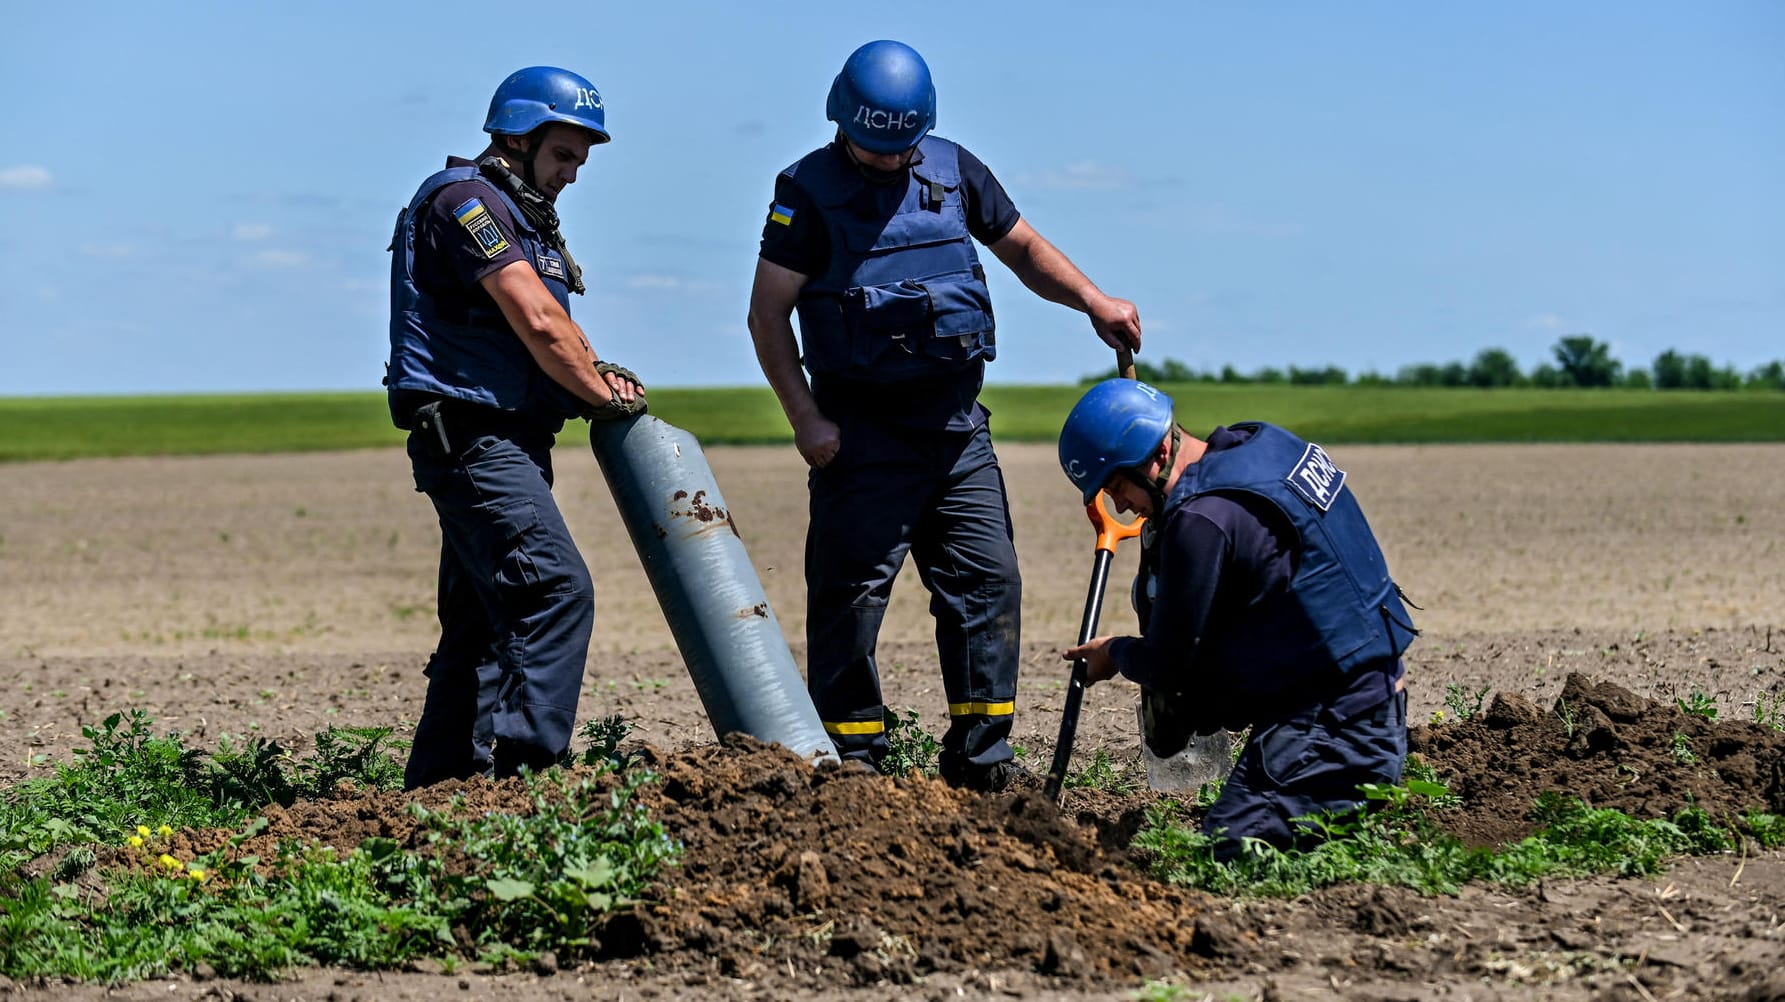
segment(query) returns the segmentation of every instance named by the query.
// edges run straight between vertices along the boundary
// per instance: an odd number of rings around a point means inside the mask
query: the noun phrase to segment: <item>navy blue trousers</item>
[[[1319,813],[1343,814],[1358,811],[1366,801],[1358,786],[1363,783],[1399,784],[1407,751],[1406,695],[1395,693],[1382,703],[1347,720],[1337,720],[1328,705],[1317,706],[1277,723],[1256,727],[1202,826],[1204,833],[1225,838],[1216,846],[1216,859],[1230,860],[1242,851],[1242,838],[1257,838],[1280,848],[1307,847],[1320,839],[1319,829],[1294,823],[1294,819]]]
[[[1021,585],[1004,482],[986,427],[967,433],[916,430],[847,420],[841,424],[841,450],[828,466],[810,471],[810,522],[806,547],[808,687],[819,714],[841,757],[878,764],[888,749],[876,655],[877,637],[896,575],[909,553],[931,598],[941,672],[951,717],[939,763],[946,777],[981,769],[1014,756],[1007,739],[1012,727],[1019,658]]]
[[[441,639],[426,668],[428,691],[404,776],[408,789],[483,772],[509,773],[522,764],[537,768],[553,762],[568,749],[593,627],[593,585],[551,493],[551,434],[483,434],[454,431],[453,456],[441,456],[424,432],[411,433],[408,447],[417,489],[430,497],[438,513],[443,539],[437,590]]]

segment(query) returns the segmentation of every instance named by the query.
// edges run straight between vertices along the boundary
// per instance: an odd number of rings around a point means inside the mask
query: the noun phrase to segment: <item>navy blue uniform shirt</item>
[[[1209,729],[1231,720],[1268,721],[1300,709],[1299,705],[1238,707],[1226,704],[1223,673],[1247,670],[1246,666],[1207,664],[1197,657],[1202,638],[1218,631],[1244,608],[1284,594],[1298,567],[1298,536],[1286,517],[1264,498],[1249,494],[1203,494],[1168,512],[1159,527],[1158,548],[1170,556],[1159,563],[1151,612],[1140,638],[1117,638],[1108,653],[1123,676],[1158,692],[1192,694],[1207,713]],[[1387,692],[1380,672],[1358,671],[1349,682],[1333,679],[1342,689],[1297,693],[1302,702],[1326,700],[1341,718],[1377,705]],[[1234,447],[1250,439],[1252,432],[1218,427],[1207,436],[1209,453]],[[1398,666],[1387,681],[1399,675]]]
[[[492,310],[498,309],[492,297],[478,284],[482,278],[514,262],[528,260],[517,237],[513,218],[503,200],[492,195],[490,186],[478,181],[462,181],[441,188],[427,204],[422,219],[418,222],[415,272],[418,285],[445,307],[451,304],[473,305]],[[496,224],[508,246],[494,257],[487,256],[482,245],[454,214],[471,199],[478,199]],[[475,162],[457,157],[448,157],[446,167],[476,167]]]

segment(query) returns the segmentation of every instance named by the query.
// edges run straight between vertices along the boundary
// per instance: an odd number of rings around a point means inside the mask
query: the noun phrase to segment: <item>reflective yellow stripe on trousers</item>
[[[884,719],[875,721],[843,722],[824,721],[823,726],[827,733],[838,736],[872,734],[884,733],[885,729]]]
[[[1014,700],[1003,702],[966,702],[949,704],[949,713],[951,717],[974,715],[999,716],[1008,716],[1014,714]]]

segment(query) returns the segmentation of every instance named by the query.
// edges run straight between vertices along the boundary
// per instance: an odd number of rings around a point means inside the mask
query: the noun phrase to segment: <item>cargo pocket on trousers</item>
[[[528,545],[538,534],[539,517],[532,498],[519,498],[502,506],[485,509],[490,520],[483,530],[489,534],[486,541],[491,559],[490,566],[499,596],[514,592],[536,589],[543,579],[534,554]]]
[[[1269,727],[1262,736],[1254,735],[1252,740],[1259,743],[1259,758],[1261,769],[1270,782],[1280,789],[1290,787],[1315,764],[1319,756],[1313,740],[1314,722],[1296,722],[1292,721]]]

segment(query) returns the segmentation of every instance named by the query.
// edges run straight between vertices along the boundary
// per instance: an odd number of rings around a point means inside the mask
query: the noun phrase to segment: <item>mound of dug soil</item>
[[[1030,968],[1065,977],[1156,976],[1182,965],[1205,899],[1162,886],[1105,853],[1087,832],[1034,792],[982,798],[925,778],[891,779],[857,766],[810,768],[781,748],[735,739],[725,748],[706,749],[659,762],[658,815],[684,842],[685,852],[666,901],[648,911],[646,925],[657,949],[720,957],[721,974],[750,978],[767,962],[809,971],[830,957],[846,960],[857,983],[902,982],[927,971],[972,968]]]
[[[1723,824],[1753,809],[1785,814],[1785,734],[1753,721],[1716,721],[1638,696],[1617,685],[1571,673],[1551,709],[1545,713],[1518,694],[1497,694],[1484,712],[1464,722],[1413,728],[1409,748],[1436,769],[1453,793],[1463,798],[1463,809],[1439,818],[1446,828],[1470,845],[1493,845],[1516,841],[1532,834],[1531,806],[1541,792],[1558,791],[1580,798],[1592,807],[1616,809],[1639,819],[1664,818],[1694,804]]]

